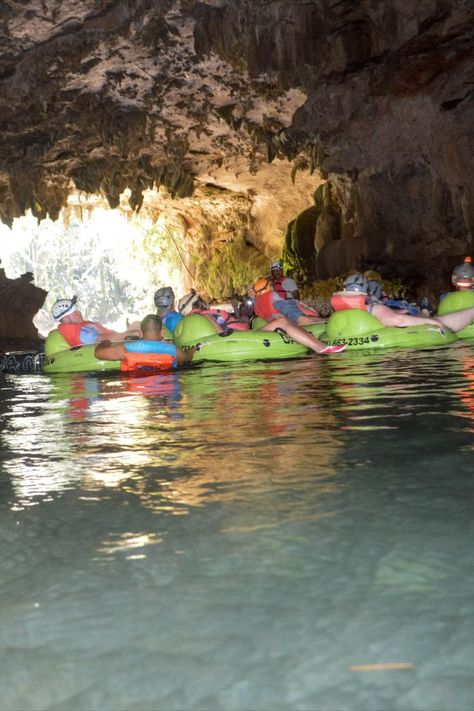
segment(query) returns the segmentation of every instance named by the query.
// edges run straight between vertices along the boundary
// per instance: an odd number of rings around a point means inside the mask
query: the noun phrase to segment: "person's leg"
[[[303,345],[317,353],[326,352],[324,353],[337,352],[344,350],[344,346],[329,347],[321,341],[315,338],[308,332],[293,323],[284,317],[276,317],[266,324],[256,330],[267,331],[273,331],[280,329],[284,331],[295,341]]]
[[[446,327],[455,332],[459,331],[474,322],[474,306],[469,308],[465,309],[440,316],[435,316],[436,320],[440,321]]]
[[[307,325],[323,321],[321,318],[314,316],[309,316],[304,314],[299,307],[297,302],[293,299],[281,299],[274,301],[274,307],[279,311],[282,316],[295,324],[302,325]]]
[[[326,322],[324,321],[328,320],[320,317],[312,316],[301,314],[298,318],[296,322],[299,325],[310,325],[312,324]]]

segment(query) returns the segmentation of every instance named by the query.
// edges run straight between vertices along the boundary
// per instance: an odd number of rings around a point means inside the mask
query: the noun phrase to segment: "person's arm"
[[[176,349],[176,361],[178,365],[182,365],[191,362],[196,351],[196,348],[191,348],[184,350],[178,347]]]
[[[95,351],[95,357],[100,360],[124,360],[126,352],[123,344],[112,344],[110,340],[103,340],[96,346]]]
[[[427,318],[419,316],[412,316],[408,314],[393,310],[381,304],[374,304],[372,308],[371,312],[384,326],[391,327],[404,327],[424,325],[433,325],[439,328],[443,328],[443,324],[439,321],[433,318]]]
[[[99,340],[103,340],[103,338],[106,338],[114,340],[124,340],[130,337],[140,337],[141,334],[139,324],[138,324],[136,328],[132,326],[123,332],[111,331],[107,331],[104,335],[99,337]]]
[[[299,301],[300,297],[299,290],[296,283],[293,279],[289,277],[285,277],[282,283],[283,288],[287,293],[291,294],[292,298],[293,298]]]

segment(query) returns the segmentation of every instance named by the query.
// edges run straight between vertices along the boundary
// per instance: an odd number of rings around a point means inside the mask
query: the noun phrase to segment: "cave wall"
[[[33,275],[27,273],[15,279],[9,279],[5,274],[4,270],[0,266],[0,352],[2,352],[7,341],[9,347],[36,347],[40,340],[38,332],[32,322],[33,317],[42,306],[47,295],[46,291],[35,286],[32,282]],[[21,338],[21,343],[15,343],[11,340],[16,341]]]
[[[103,193],[114,207],[124,187],[130,187],[132,208],[141,207],[144,188],[162,184],[176,198],[191,196],[197,184],[213,183],[231,190],[248,190],[257,213],[265,190],[264,168],[287,163],[292,168],[273,181],[267,215],[284,201],[287,186],[304,174],[305,192],[297,211],[308,209],[320,175],[329,182],[331,198],[315,227],[314,274],[324,277],[348,268],[367,266],[395,272],[403,277],[443,281],[455,261],[473,249],[474,206],[473,143],[473,6],[469,0],[271,0],[92,0],[80,4],[72,0],[4,0],[0,6],[0,129],[0,216],[6,223],[30,208],[37,217],[57,216],[73,184],[83,191]],[[294,202],[279,219],[281,246],[284,238],[283,224],[297,215]],[[273,224],[272,251],[276,241]]]

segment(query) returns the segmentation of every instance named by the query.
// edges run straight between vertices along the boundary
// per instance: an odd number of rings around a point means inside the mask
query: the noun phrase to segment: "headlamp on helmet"
[[[474,281],[474,267],[472,263],[472,258],[468,256],[465,258],[463,263],[455,268],[452,275],[452,282],[455,287],[459,289],[467,289],[472,288]]]
[[[60,299],[55,302],[52,307],[51,312],[53,319],[57,321],[70,314],[77,310],[77,296],[74,296],[70,299]]]

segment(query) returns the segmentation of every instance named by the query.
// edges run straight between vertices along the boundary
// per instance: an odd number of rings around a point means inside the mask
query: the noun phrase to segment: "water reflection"
[[[472,628],[472,441],[472,349],[467,347],[420,353],[403,352],[235,366],[213,366],[144,378],[74,376],[70,378],[5,377],[0,390],[2,474],[0,478],[0,532],[4,544],[0,562],[0,648],[9,648],[0,671],[5,709],[70,708],[124,709],[129,708],[348,708],[466,708],[471,688]],[[387,670],[366,676],[349,671],[358,666]],[[389,664],[406,663],[404,673]]]

